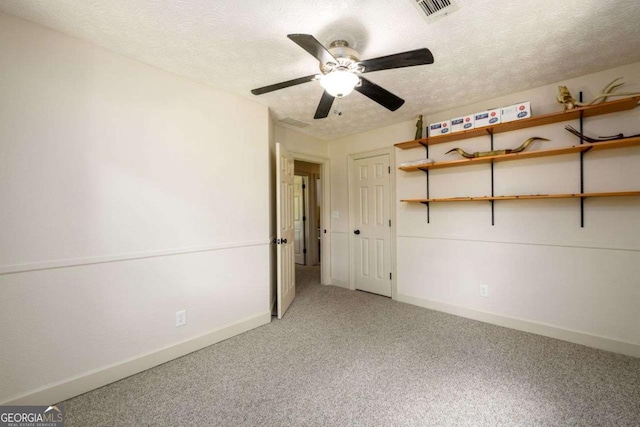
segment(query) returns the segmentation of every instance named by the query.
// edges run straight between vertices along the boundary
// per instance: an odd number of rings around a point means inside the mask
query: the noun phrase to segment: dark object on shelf
[[[474,158],[490,156],[509,154],[521,152],[525,150],[533,141],[538,140],[549,141],[548,139],[539,137],[533,137],[528,139],[520,146],[515,149],[496,150],[481,152],[468,153],[460,148],[453,148],[444,154],[448,154],[454,151],[459,152],[457,153],[466,158]]]
[[[592,143],[602,142],[623,139],[631,138],[640,137],[640,134],[633,135],[625,137],[622,133],[616,135],[608,136],[600,136],[597,138],[591,138],[584,135],[570,125],[565,125],[565,129],[574,135],[587,142]]]
[[[415,138],[413,139],[417,140],[422,139],[423,135],[423,117],[424,116],[420,115],[418,116],[418,120],[416,124],[416,129]]]

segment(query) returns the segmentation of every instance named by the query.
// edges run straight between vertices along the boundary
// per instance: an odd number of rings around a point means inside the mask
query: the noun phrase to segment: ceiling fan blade
[[[357,91],[368,97],[391,111],[395,111],[403,105],[405,101],[392,93],[372,82],[360,76],[361,81],[361,85],[354,88]]]
[[[333,96],[324,91],[314,116],[314,119],[321,119],[327,117],[331,109],[334,100]]]
[[[267,86],[251,90],[251,93],[255,95],[259,95],[281,89],[300,84],[312,81],[315,79],[316,75],[312,75],[308,76],[302,77],[299,78],[283,82]]]
[[[364,73],[369,72],[390,69],[407,67],[421,65],[432,64],[434,60],[432,53],[426,48],[390,55],[362,61],[358,64],[364,66]]]
[[[338,63],[335,57],[316,39],[312,35],[304,34],[290,34],[286,36],[313,56],[319,60],[321,64],[325,64],[328,62]]]

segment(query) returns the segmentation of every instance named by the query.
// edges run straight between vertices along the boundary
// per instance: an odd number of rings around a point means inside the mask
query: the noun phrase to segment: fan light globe
[[[320,81],[321,86],[331,95],[338,98],[343,97],[352,92],[354,88],[359,82],[359,78],[354,73],[343,70],[334,70],[322,77]]]

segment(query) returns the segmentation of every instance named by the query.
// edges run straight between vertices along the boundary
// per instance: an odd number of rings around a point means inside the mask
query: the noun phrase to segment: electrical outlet
[[[181,310],[176,312],[176,327],[185,326],[187,323],[187,314],[186,310]]]
[[[489,289],[488,285],[480,285],[480,296],[483,297],[488,297],[489,295]]]

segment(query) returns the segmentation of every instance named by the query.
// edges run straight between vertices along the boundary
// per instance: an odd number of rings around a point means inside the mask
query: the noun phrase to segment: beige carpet
[[[67,411],[67,426],[462,426],[640,426],[640,360],[399,303],[381,296],[318,285],[319,268],[297,268],[298,295],[285,318],[129,378],[62,403]]]

